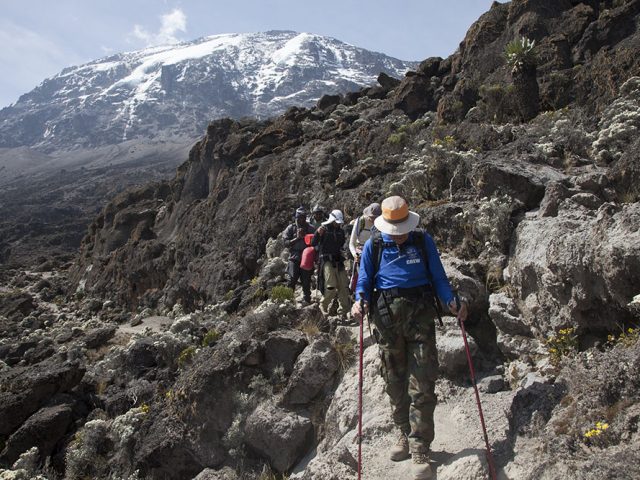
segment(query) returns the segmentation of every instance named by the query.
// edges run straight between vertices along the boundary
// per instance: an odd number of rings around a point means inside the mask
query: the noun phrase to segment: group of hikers
[[[326,315],[335,299],[339,304],[338,314],[346,318],[348,312],[360,323],[367,312],[380,350],[381,370],[391,404],[393,421],[398,431],[398,441],[390,450],[390,459],[398,462],[412,457],[414,479],[421,480],[432,478],[433,474],[429,461],[429,449],[434,436],[434,412],[436,404],[435,383],[438,373],[435,320],[440,316],[440,304],[444,306],[463,323],[467,317],[467,303],[453,292],[441,262],[435,243],[429,234],[417,228],[421,217],[410,210],[406,201],[398,196],[392,196],[367,206],[359,217],[352,222],[348,250],[355,262],[350,283],[345,268],[346,235],[344,218],[341,210],[332,210],[326,218],[322,206],[314,207],[309,218],[305,209],[301,207],[296,210],[294,223],[288,226],[283,235],[285,245],[290,251],[288,270],[290,287],[294,288],[300,278],[305,303],[311,302],[311,280],[314,267],[307,257],[315,255],[318,262],[318,287],[323,294],[321,308]],[[356,298],[351,306],[351,293]]]
[[[313,272],[317,269],[317,288],[323,295],[320,307],[325,316],[333,313],[332,307],[336,306],[335,312],[345,321],[348,319],[358,273],[358,267],[363,246],[371,235],[375,219],[382,213],[380,204],[373,203],[364,209],[362,216],[356,218],[346,226],[342,210],[334,209],[327,215],[322,205],[315,205],[309,217],[304,207],[297,208],[294,215],[294,222],[287,227],[283,233],[283,240],[290,253],[287,269],[290,288],[294,289],[299,282],[302,286],[304,303],[311,304],[311,289]],[[351,273],[351,282],[347,273],[348,269]],[[353,268],[347,267],[350,262]]]

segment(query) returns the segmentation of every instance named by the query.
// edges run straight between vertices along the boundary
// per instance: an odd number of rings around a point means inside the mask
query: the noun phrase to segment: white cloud
[[[181,40],[176,36],[179,32],[186,33],[187,18],[184,12],[180,9],[176,8],[170,12],[161,16],[161,26],[157,33],[147,31],[145,28],[138,24],[134,25],[132,35],[136,38],[143,41],[147,46],[165,44],[177,43]]]
[[[0,77],[0,108],[16,100],[18,96],[29,91],[41,82],[44,78],[52,76],[67,66],[80,63],[84,61],[77,54],[62,47],[58,44],[34,31],[5,20],[0,20],[0,69],[4,72],[11,72]]]

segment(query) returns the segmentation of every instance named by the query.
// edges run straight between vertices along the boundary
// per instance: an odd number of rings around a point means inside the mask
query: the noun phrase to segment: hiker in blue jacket
[[[380,232],[366,242],[361,256],[359,277],[356,288],[356,302],[352,308],[353,317],[361,321],[363,313],[360,303],[361,298],[366,312],[370,305],[381,356],[381,370],[390,400],[394,423],[399,431],[398,443],[390,450],[390,460],[399,461],[412,457],[415,480],[433,478],[428,455],[434,435],[433,415],[437,401],[435,383],[438,373],[435,328],[436,309],[434,292],[450,311],[464,321],[467,315],[466,302],[460,303],[452,291],[433,239],[426,233],[416,229],[420,219],[419,215],[410,211],[406,201],[395,195],[382,201],[382,215],[376,218],[375,227]]]

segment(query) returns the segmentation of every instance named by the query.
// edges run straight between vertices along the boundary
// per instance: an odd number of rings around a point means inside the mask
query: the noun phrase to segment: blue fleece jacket
[[[383,233],[382,237],[384,244],[391,244],[383,248],[379,269],[374,279],[373,239],[369,239],[365,244],[361,257],[358,281],[356,288],[356,299],[364,298],[368,302],[374,280],[376,289],[381,290],[392,288],[408,288],[430,284],[419,249],[413,243],[415,233],[411,232],[407,241],[399,247],[394,243],[389,235]],[[440,259],[435,243],[429,234],[424,232],[425,249],[435,291],[442,302],[447,305],[455,298]]]

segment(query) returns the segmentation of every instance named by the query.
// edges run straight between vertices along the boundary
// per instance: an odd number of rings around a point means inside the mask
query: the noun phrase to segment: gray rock
[[[545,193],[540,205],[538,213],[539,217],[555,217],[558,213],[558,208],[561,201],[570,196],[570,190],[560,182],[554,182],[546,185]]]
[[[592,193],[581,192],[571,196],[571,201],[590,209],[597,210],[605,201]]]
[[[615,330],[617,322],[630,317],[628,302],[636,294],[640,279],[640,203],[622,205],[604,204],[599,208],[596,216],[563,203],[557,217],[525,218],[519,225],[516,232],[515,248],[508,267],[513,285],[519,294],[516,301],[525,323],[536,336],[548,337],[558,329],[570,325],[590,329]]]
[[[459,330],[447,330],[437,335],[437,340],[438,360],[441,372],[445,375],[452,378],[458,377],[468,371],[468,362],[464,342],[461,334]],[[477,352],[478,347],[474,339],[467,333],[467,339],[472,356]]]
[[[534,338],[530,325],[527,324],[519,311],[513,299],[504,293],[494,293],[489,298],[489,315],[491,319],[496,327],[497,333],[496,339],[498,347],[503,354],[509,358],[517,358],[522,352],[533,353],[540,353],[540,344],[538,340]]]
[[[268,371],[271,371],[278,366],[282,365],[286,374],[289,375],[293,372],[294,363],[300,354],[308,344],[305,335],[301,332],[297,330],[281,330],[270,333],[264,344],[264,363],[263,368]]]
[[[437,478],[441,480],[474,480],[484,478],[488,478],[488,466],[485,453],[480,449],[470,454],[466,451],[460,453],[447,461],[446,464],[439,468],[437,474]]]
[[[43,408],[30,417],[18,430],[11,435],[7,441],[4,449],[0,455],[1,459],[9,463],[15,462],[21,454],[35,446],[38,447],[43,459],[49,456],[57,443],[65,434],[72,421],[72,409],[70,405],[59,405],[53,407]]]
[[[198,474],[193,480],[237,480],[239,478],[234,470],[229,467],[225,467],[220,470],[215,470],[207,468]]]
[[[267,403],[260,406],[249,416],[245,430],[245,442],[253,449],[268,459],[273,468],[280,472],[286,472],[311,447],[313,438],[313,425],[309,419],[290,412],[285,411],[271,404]]]
[[[298,358],[284,395],[284,402],[291,404],[305,404],[310,402],[322,389],[333,376],[339,367],[339,360],[338,355],[329,337],[325,334],[320,334],[311,345],[307,346]]]
[[[86,335],[84,339],[84,344],[86,348],[94,349],[100,347],[106,343],[114,336],[116,331],[116,327],[110,326],[112,327],[106,327],[90,330]]]
[[[516,305],[512,298],[505,293],[495,293],[490,295],[489,300],[489,315],[498,330],[507,334],[524,335],[532,336],[531,328],[526,324],[520,315]]]
[[[0,373],[0,382],[3,386],[3,390],[0,394],[0,416],[3,420],[0,424],[0,439],[4,438],[15,430],[29,417],[47,402],[54,394],[67,392],[77,385],[83,377],[85,370],[80,368],[79,364],[74,362],[56,363],[54,359],[28,367],[15,367],[7,371]]]
[[[478,387],[480,391],[491,394],[496,393],[503,390],[505,386],[504,378],[500,375],[495,375],[493,376],[485,377],[478,382]]]

